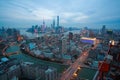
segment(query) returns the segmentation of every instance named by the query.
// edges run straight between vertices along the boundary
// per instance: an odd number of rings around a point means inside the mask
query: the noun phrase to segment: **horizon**
[[[43,19],[48,27],[49,26],[52,24],[52,23],[54,19],[56,23],[56,16],[60,16],[60,26],[67,27],[76,27],[80,28],[88,26],[86,27],[91,28],[102,28],[103,25],[106,25],[107,28],[114,29],[120,29],[120,10],[118,10],[118,7],[120,7],[120,0],[112,1],[114,0],[94,0],[90,1],[84,0],[68,0],[66,1],[62,0],[58,1],[52,0],[25,0],[27,1],[21,0],[22,1],[14,0],[0,0],[0,27],[4,26],[6,27],[25,28],[29,28],[33,25],[40,25],[43,23]]]

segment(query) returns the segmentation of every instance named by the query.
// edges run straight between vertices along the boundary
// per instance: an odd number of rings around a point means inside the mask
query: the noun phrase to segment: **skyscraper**
[[[42,30],[41,28],[42,32],[45,32],[45,28],[46,28],[44,19],[43,21]]]
[[[101,31],[103,36],[106,32],[106,25],[103,25],[102,30]]]
[[[55,20],[53,20],[53,27],[55,27]]]
[[[57,16],[57,27],[59,27],[59,16]]]
[[[67,54],[67,39],[63,38],[62,41],[62,51],[61,52],[65,54],[66,52]]]

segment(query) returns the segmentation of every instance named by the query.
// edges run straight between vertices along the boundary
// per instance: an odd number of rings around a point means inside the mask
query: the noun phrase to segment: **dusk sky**
[[[120,26],[120,0],[0,0],[0,27],[4,26],[9,27],[30,27],[33,25],[37,25],[35,24],[41,25],[43,21],[43,18],[45,21],[47,26],[50,26],[54,18],[56,21],[56,16],[59,15],[60,17],[60,24],[61,26],[70,27],[83,27],[87,26],[93,28],[101,27],[104,24],[111,28],[116,27],[114,28],[119,28]]]

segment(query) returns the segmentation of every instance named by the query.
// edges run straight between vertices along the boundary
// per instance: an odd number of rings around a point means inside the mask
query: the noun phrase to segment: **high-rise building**
[[[63,38],[64,39],[60,39],[59,42],[59,52],[61,55],[62,58],[62,54],[68,53],[67,52],[67,39]]]
[[[55,69],[48,68],[45,72],[45,77],[46,79],[44,80],[56,80],[57,78],[57,70]]]
[[[73,33],[71,32],[69,32],[69,40],[72,40],[73,38]]]
[[[52,25],[54,29],[55,27],[55,20],[53,20],[53,25]]]
[[[106,32],[106,25],[103,25],[102,30],[101,31],[103,36]]]
[[[59,16],[57,16],[57,27],[59,27]]]
[[[62,39],[62,53],[67,53],[67,40],[66,39]]]
[[[55,32],[55,20],[53,18],[53,23],[51,24],[52,32]]]
[[[45,26],[45,21],[43,19],[43,23],[41,27],[41,32],[45,32],[46,24]]]

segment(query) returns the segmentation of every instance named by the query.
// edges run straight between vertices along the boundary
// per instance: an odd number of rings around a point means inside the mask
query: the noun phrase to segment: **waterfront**
[[[50,66],[57,68],[58,72],[61,73],[66,69],[69,67],[66,65],[65,65],[58,63],[51,62],[38,59],[29,55],[30,54],[21,53],[20,49],[18,49],[16,48],[20,48],[18,46],[14,46],[9,48],[8,47],[7,52],[12,53],[16,52],[16,49],[18,50],[20,51],[18,51],[19,53],[18,54],[14,54],[9,56],[9,58],[13,59],[14,58],[20,61],[25,62],[31,62],[35,64],[39,64],[43,65]],[[12,51],[11,49],[12,47]],[[13,48],[14,48],[14,49],[13,50]]]

